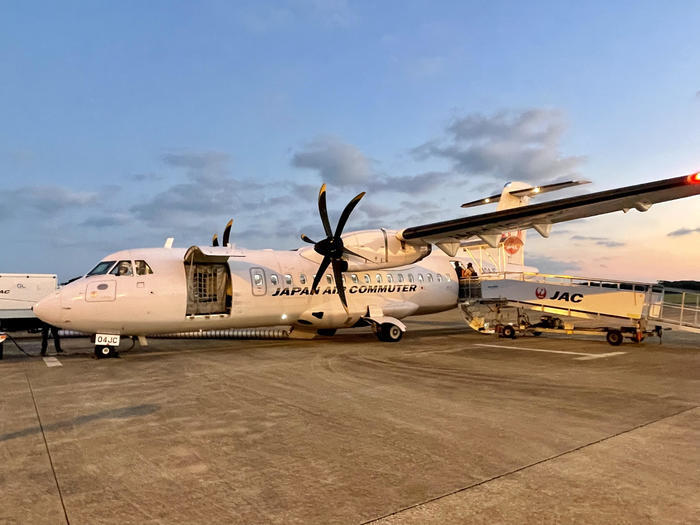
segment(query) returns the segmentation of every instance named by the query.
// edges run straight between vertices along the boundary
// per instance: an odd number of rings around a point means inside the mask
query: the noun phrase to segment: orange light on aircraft
[[[688,176],[688,182],[691,183],[700,183],[700,172],[697,172]]]

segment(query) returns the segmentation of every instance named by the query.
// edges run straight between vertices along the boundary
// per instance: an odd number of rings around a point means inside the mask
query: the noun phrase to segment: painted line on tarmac
[[[527,470],[546,463],[608,441],[619,436],[625,435],[663,421],[669,420],[684,413],[692,411],[700,407],[696,405],[681,410],[677,412],[648,421],[633,427],[602,438],[544,458],[511,470],[454,490],[415,503],[374,518],[364,521],[359,525],[370,525],[390,518],[419,507],[426,506],[448,497],[467,492],[473,489]]]
[[[530,348],[503,345],[485,344],[476,344],[473,346],[520,350],[536,352],[540,352],[573,355],[580,356],[573,359],[577,360],[592,360],[625,354],[628,352],[611,352],[600,354],[595,354],[569,351],[553,350]]]
[[[62,366],[62,363],[55,357],[43,357],[44,362],[45,362],[47,367],[58,367]]]

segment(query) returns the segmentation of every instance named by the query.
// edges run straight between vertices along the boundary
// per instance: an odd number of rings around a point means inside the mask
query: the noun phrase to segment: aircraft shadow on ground
[[[122,419],[149,415],[160,409],[160,405],[148,404],[139,405],[102,411],[87,415],[77,417],[69,420],[61,421],[44,426],[44,432],[47,432],[69,428],[74,426],[83,425],[92,421],[104,419]],[[41,432],[41,427],[36,425],[22,430],[17,431],[0,435],[0,442],[8,441],[14,439],[24,437]]]

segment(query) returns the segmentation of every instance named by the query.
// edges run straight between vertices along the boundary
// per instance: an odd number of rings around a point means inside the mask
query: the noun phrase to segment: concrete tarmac
[[[0,367],[0,524],[259,524],[592,523],[697,523],[700,509],[700,337],[678,333],[665,334],[662,346],[657,339],[611,347],[601,338],[526,337],[510,340],[476,334],[465,326],[457,311],[407,320],[408,332],[399,344],[381,343],[368,331],[341,331],[335,336],[308,341],[192,340],[151,340],[148,348],[122,352],[121,359],[95,360],[87,339],[63,339],[65,353],[55,361],[23,356],[8,344]],[[19,341],[32,356],[39,353],[38,339]]]

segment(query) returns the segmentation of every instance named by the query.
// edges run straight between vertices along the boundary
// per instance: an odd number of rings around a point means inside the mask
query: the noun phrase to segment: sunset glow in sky
[[[594,184],[545,196],[554,198],[683,175],[700,170],[700,10],[696,2],[358,2],[339,0],[291,0],[275,2],[6,2],[0,17],[0,178],[2,184],[0,272],[58,273],[61,281],[86,272],[106,253],[132,247],[161,246],[167,236],[175,236],[175,246],[203,245],[233,217],[233,243],[246,248],[292,248],[302,245],[298,235],[322,236],[315,202],[320,184],[326,181],[332,217],[359,191],[368,192],[345,229],[400,228],[492,210],[488,207],[461,210],[461,203],[496,193],[510,179],[538,183],[577,178],[590,179]],[[632,211],[554,226],[550,240],[529,232],[525,261],[547,272],[650,281],[661,279],[700,279],[700,196],[652,207],[647,213]]]

